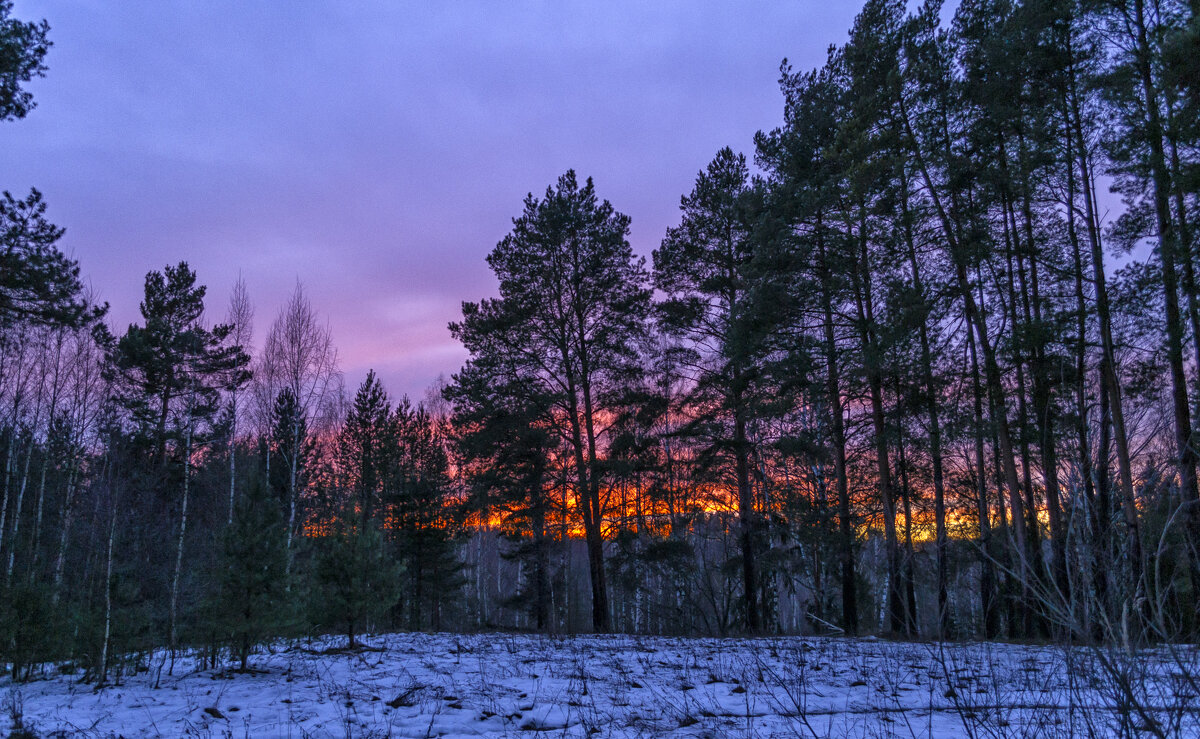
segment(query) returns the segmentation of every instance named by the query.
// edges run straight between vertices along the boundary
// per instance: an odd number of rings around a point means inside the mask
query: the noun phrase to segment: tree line
[[[751,158],[725,147],[701,170],[649,264],[629,246],[630,219],[571,170],[535,197],[532,193],[487,260],[499,283],[496,296],[465,304],[450,330],[470,354],[464,366],[420,403],[392,400],[374,373],[347,399],[331,335],[298,285],[253,356],[253,304],[240,283],[220,323],[205,318],[204,289],[185,263],[147,274],[140,321],[117,333],[83,287],[37,192],[0,203],[4,244],[0,289],[0,450],[4,460],[0,522],[0,648],[18,678],[49,658],[75,659],[101,682],[157,645],[199,647],[245,659],[260,640],[330,628],[354,637],[366,628],[513,628],[718,634],[816,632],[947,638],[1192,640],[1200,627],[1200,503],[1194,426],[1200,411],[1200,300],[1196,278],[1200,164],[1200,27],[1194,2],[1138,0],[965,0],[948,19],[940,4],[870,0],[818,69],[780,68],[783,122],[756,135]],[[18,85],[44,72],[47,26],[11,20],[4,4],[3,40],[15,50],[3,117],[21,118],[33,103]]]

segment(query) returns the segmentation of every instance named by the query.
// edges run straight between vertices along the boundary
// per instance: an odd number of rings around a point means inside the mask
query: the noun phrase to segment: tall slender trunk
[[[32,538],[30,549],[30,562],[27,575],[31,583],[33,581],[40,562],[40,543],[44,512],[45,494],[50,455],[50,440],[47,438],[40,471],[36,499]]]
[[[1200,301],[1194,264],[1196,254],[1182,186],[1179,183],[1183,177],[1177,145],[1173,137],[1168,137],[1170,146],[1170,162],[1179,241],[1179,255],[1183,268],[1183,285],[1187,299],[1189,320],[1192,332],[1193,361],[1196,368],[1198,385],[1200,385]],[[1194,512],[1197,505],[1196,498],[1192,498],[1191,542],[1186,552],[1193,592],[1200,588],[1200,513]],[[1200,416],[1200,387],[1196,387],[1193,403],[1193,420]],[[1193,632],[1200,624],[1200,605],[1190,617]],[[1174,129],[1172,107],[1168,104],[1168,124]]]
[[[1030,636],[1040,624],[1039,613],[1035,612],[1028,588],[1040,582],[1045,574],[1040,529],[1036,513],[1037,508],[1033,490],[1029,441],[1029,414],[1027,405],[1025,339],[1021,336],[1022,330],[1027,333],[1031,327],[1032,319],[1030,315],[1025,271],[1019,245],[1018,227],[1013,203],[1006,190],[1001,191],[1001,202],[1004,218],[1005,257],[1007,265],[1006,275],[1009,315],[1013,335],[1012,348],[1017,385],[1016,389],[1017,421],[1024,499],[1024,526],[1027,532],[1027,550],[1022,554],[1029,557],[1031,562],[1023,588],[1023,614],[1025,618],[1024,632]],[[998,156],[1002,169],[1007,173],[1007,155],[1002,145]],[[1023,325],[1018,315],[1018,302],[1023,306],[1025,319]],[[1014,280],[1019,276],[1023,292],[1019,297]]]
[[[288,486],[288,516],[286,540],[285,546],[286,554],[285,572],[290,586],[290,577],[294,556],[293,542],[296,524],[298,493],[297,489],[298,475],[298,464],[301,448],[304,441],[301,437],[300,424],[300,410],[298,403],[293,413],[289,455]]]
[[[16,552],[20,545],[20,528],[23,512],[23,502],[27,487],[31,462],[36,446],[36,441],[32,433],[30,433],[28,447],[14,505],[9,553],[6,568],[6,584],[10,583],[14,568]]]
[[[545,514],[545,507],[541,497],[541,475],[538,474],[534,489],[536,495],[532,518],[535,553],[535,609],[536,627],[539,632],[550,631],[550,587]]]
[[[1078,189],[1075,174],[1076,150],[1084,147],[1086,142],[1076,141],[1070,124],[1071,113],[1068,101],[1068,93],[1064,90],[1063,101],[1063,119],[1069,123],[1064,128],[1067,162],[1066,180],[1067,184],[1067,216],[1068,238],[1071,248],[1077,341],[1075,343],[1075,381],[1076,431],[1080,476],[1089,512],[1095,509],[1095,487],[1093,476],[1087,395],[1087,362],[1088,310],[1084,282],[1084,259],[1078,231],[1076,206]],[[1107,422],[1102,418],[1101,423]]]
[[[12,473],[16,451],[19,441],[19,433],[14,414],[14,420],[10,430],[3,480],[4,490],[3,497],[0,501],[0,555],[4,550],[4,542],[7,529],[7,513],[9,506],[12,483]]]
[[[104,617],[104,626],[99,665],[100,672],[98,685],[103,686],[107,681],[109,655],[111,646],[113,605],[112,600],[113,576],[113,555],[115,535],[117,520],[117,507],[118,503],[116,490],[112,483],[113,477],[110,472],[109,481],[110,503],[111,510],[108,523],[107,542],[105,558]]]
[[[236,476],[236,454],[237,432],[237,401],[236,390],[231,394],[231,417],[228,448],[229,456],[229,498],[227,524],[232,524],[235,504]]]
[[[826,372],[826,392],[831,422],[831,441],[838,506],[839,530],[839,556],[841,568],[842,624],[848,635],[858,634],[857,583],[855,569],[854,531],[850,508],[846,462],[846,445],[843,410],[841,398],[841,384],[833,319],[831,275],[822,232],[818,221],[819,270],[820,274]]]
[[[1013,456],[1013,450],[1006,408],[1007,400],[996,355],[989,338],[986,321],[973,295],[967,269],[967,253],[959,238],[959,229],[947,211],[919,147],[902,100],[901,117],[906,136],[912,143],[913,154],[937,214],[955,274],[955,279],[967,323],[973,328],[983,360],[984,374],[996,427],[999,462],[1013,507],[1013,527],[1019,559],[1019,570],[1023,584],[1027,587],[1028,562],[1026,556],[1026,537],[1020,492],[1020,485]]]
[[[594,632],[603,633],[611,632],[611,617],[604,558],[603,517],[600,484],[601,472],[598,458],[594,400],[592,390],[591,346],[587,337],[585,307],[582,297],[575,295],[568,310],[562,309],[560,297],[559,315],[563,317],[565,327],[563,344],[560,349],[568,377],[573,430],[576,439],[577,461],[579,465],[581,504],[585,511],[585,526],[592,591],[592,618]],[[578,243],[571,240],[571,256],[572,284],[578,284],[581,267],[579,262]],[[583,404],[582,430],[585,434],[584,439],[579,439],[578,402],[576,392],[582,396]],[[575,348],[578,360],[578,378],[571,371],[571,344]]]
[[[754,490],[750,482],[750,442],[746,429],[745,374],[739,356],[730,362],[730,391],[727,398],[733,413],[733,466],[738,485],[738,534],[742,551],[742,595],[745,602],[746,628],[752,633],[762,633],[766,599],[760,597],[756,546],[758,521],[755,509]],[[733,253],[733,238],[727,234],[725,241],[727,247],[725,265],[727,288],[725,297],[730,313],[730,324],[737,318],[739,309],[737,259]],[[726,336],[721,338],[726,348],[730,347],[730,337]],[[766,500],[762,509],[767,510]]]
[[[1005,286],[1007,290],[1008,321],[1011,327],[1012,364],[1015,369],[1016,428],[1018,436],[1021,476],[1025,515],[1022,522],[1027,534],[1027,546],[1021,556],[1030,558],[1030,567],[1023,572],[1021,614],[1024,620],[1022,631],[1023,635],[1032,635],[1039,624],[1030,590],[1044,575],[1040,529],[1037,519],[1031,472],[1031,456],[1029,444],[1025,346],[1026,339],[1021,335],[1030,328],[1027,295],[1024,304],[1026,320],[1023,325],[1018,315],[1019,300],[1016,285],[1018,271],[1023,286],[1026,280],[1019,255],[1014,261],[1014,253],[1018,253],[1016,217],[1006,192],[1002,189],[1001,198],[1004,227]],[[1006,154],[1002,146],[999,156],[1002,169],[1006,170]]]
[[[1191,358],[1198,373],[1200,373],[1200,297],[1197,293],[1197,278],[1194,264],[1195,255],[1184,193],[1185,188],[1179,184],[1183,175],[1177,144],[1173,133],[1166,136],[1169,162],[1178,246],[1177,254],[1182,269],[1181,286],[1187,301],[1188,322],[1193,339],[1191,343],[1192,354]],[[1200,390],[1196,390],[1193,400],[1193,418],[1200,417]],[[1167,127],[1174,130],[1175,124],[1173,106],[1167,102]]]
[[[600,633],[605,630],[607,603],[603,573],[602,540],[599,527],[600,523],[594,516],[594,509],[590,502],[589,466],[586,459],[578,396],[573,375],[567,375],[568,410],[572,441],[572,451],[576,469],[575,482],[577,507],[582,514],[588,555],[589,576],[592,593],[592,629]],[[564,362],[569,361],[569,352],[563,347]],[[599,550],[600,557],[593,556]]]
[[[191,422],[190,418],[185,433],[184,456],[184,472],[181,503],[180,524],[177,537],[175,559],[172,578],[169,608],[169,644],[172,652],[178,648],[177,622],[179,585],[182,567],[184,543],[187,528],[190,485],[190,461],[192,438]]]
[[[991,639],[998,634],[998,615],[995,607],[996,583],[991,537],[990,512],[987,496],[987,482],[988,476],[985,455],[983,398],[977,353],[973,334],[968,330],[967,340],[970,355],[973,401],[973,421],[976,480],[977,513],[980,531],[981,575],[980,583],[981,609],[983,620],[983,634],[985,639]]]
[[[859,253],[853,271],[858,329],[863,351],[870,398],[872,427],[875,440],[876,464],[880,497],[883,509],[888,577],[886,623],[884,630],[889,633],[898,633],[902,628],[906,634],[908,625],[904,618],[902,583],[900,575],[900,555],[896,524],[895,498],[891,477],[887,430],[882,387],[882,356],[873,333],[874,315],[869,283],[871,277],[868,260],[865,224],[859,224]]]
[[[746,378],[740,356],[731,360],[730,373],[731,386],[728,397],[733,415],[735,470],[738,492],[738,505],[744,598],[748,631],[761,634],[764,626],[768,598],[759,596],[760,582],[757,564],[756,542],[758,534],[758,520],[750,476],[751,450],[747,432]],[[730,325],[739,316],[740,304],[738,289],[738,263],[733,247],[734,241],[727,228],[724,242],[726,246],[725,265],[727,287],[726,296]],[[723,345],[730,347],[729,336],[724,336]],[[764,500],[762,510],[769,510]],[[765,588],[769,584],[762,581],[761,586]]]
[[[1178,262],[1181,256],[1170,208],[1171,182],[1164,151],[1162,122],[1157,89],[1154,84],[1151,59],[1152,55],[1146,26],[1144,0],[1134,0],[1134,55],[1142,89],[1146,123],[1145,135],[1148,148],[1154,210],[1159,239],[1158,249],[1162,266],[1167,340],[1167,353],[1172,385],[1172,399],[1178,467],[1183,498],[1190,506],[1189,526],[1193,540],[1200,540],[1200,493],[1197,480],[1197,451],[1193,438],[1187,385],[1183,359],[1184,333],[1180,312]],[[1135,501],[1126,501],[1124,507],[1132,542],[1137,528]],[[1134,562],[1142,569],[1145,563],[1140,551]],[[1194,606],[1200,616],[1200,598]]]
[[[1070,121],[1078,142],[1077,161],[1084,204],[1084,223],[1091,254],[1092,274],[1101,351],[1099,370],[1101,385],[1101,419],[1099,447],[1097,451],[1097,504],[1093,524],[1098,557],[1094,577],[1099,599],[1103,607],[1109,608],[1107,570],[1111,562],[1111,539],[1110,450],[1115,447],[1117,462],[1117,481],[1121,497],[1129,511],[1135,511],[1131,456],[1125,426],[1120,382],[1117,374],[1110,305],[1107,289],[1100,221],[1094,193],[1095,181],[1083,127],[1083,120],[1076,77],[1072,68],[1070,79]],[[1141,536],[1136,515],[1131,517],[1126,512],[1126,526],[1131,544],[1130,570],[1132,583],[1137,587],[1140,580]]]
[[[743,595],[746,611],[746,622],[749,631],[754,634],[761,633],[763,625],[758,599],[759,586],[756,568],[754,539],[755,539],[756,516],[750,479],[746,423],[742,410],[742,400],[740,390],[735,389],[733,395],[735,464],[738,492],[739,538],[742,557]]]
[[[1056,443],[1050,372],[1046,358],[1048,335],[1046,323],[1043,318],[1040,290],[1038,249],[1034,233],[1030,174],[1026,165],[1020,164],[1020,202],[1023,232],[1028,258],[1028,282],[1025,270],[1021,270],[1021,288],[1026,321],[1031,337],[1031,364],[1033,391],[1033,415],[1041,461],[1044,491],[1049,526],[1052,558],[1051,567],[1051,579],[1060,601],[1066,603],[1070,601],[1069,580],[1067,574],[1065,525],[1061,505],[1061,494],[1058,476],[1058,457]],[[1025,160],[1028,156],[1028,147],[1023,131],[1018,131],[1020,159]]]
[[[31,554],[29,570],[27,575],[32,584],[41,559],[41,538],[44,510],[46,483],[51,455],[51,439],[62,389],[61,382],[61,359],[64,338],[60,330],[54,337],[54,350],[53,371],[50,378],[51,393],[47,415],[47,427],[44,452],[40,472],[35,508],[35,516],[31,548]]]
[[[945,637],[950,628],[947,576],[947,540],[943,454],[937,390],[933,370],[933,361],[928,328],[928,317],[929,307],[916,250],[912,219],[909,207],[909,184],[906,170],[901,167],[902,192],[900,201],[905,240],[909,257],[914,290],[920,299],[921,320],[918,327],[921,361],[923,391],[929,424],[929,436],[934,488],[935,538],[935,558],[938,611],[937,625],[939,637]]]
[[[600,491],[600,477],[590,382],[588,378],[586,361],[582,361],[582,385],[584,404],[584,427],[586,432],[588,477],[586,504],[591,509],[592,527],[588,537],[589,563],[594,573],[593,604],[593,629],[601,634],[611,631],[611,618],[608,597],[604,559],[603,524],[603,514]]]
[[[60,515],[60,527],[58,547],[54,565],[52,597],[52,604],[57,605],[60,600],[67,548],[74,512],[74,497],[78,465],[77,460],[72,460],[69,467],[68,480]]]
[[[1111,519],[1112,515],[1111,492],[1111,470],[1110,457],[1113,444],[1112,402],[1108,385],[1102,381],[1100,388],[1100,434],[1097,451],[1097,498],[1092,513],[1093,541],[1093,583],[1096,590],[1096,599],[1103,615],[1111,618],[1114,612],[1110,594],[1108,569],[1113,561]],[[1103,632],[1098,630],[1096,636],[1103,638]]]
[[[898,419],[897,450],[897,464],[900,482],[901,503],[905,514],[904,531],[904,546],[902,570],[905,601],[905,627],[907,632],[919,636],[920,632],[915,589],[914,556],[912,533],[912,516],[911,491],[908,478],[907,465],[902,428]]]

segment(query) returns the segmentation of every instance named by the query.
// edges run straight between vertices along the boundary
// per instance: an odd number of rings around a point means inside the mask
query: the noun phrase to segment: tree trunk
[[[1062,513],[1060,488],[1058,478],[1058,462],[1054,426],[1054,413],[1046,355],[1047,332],[1043,317],[1039,285],[1038,254],[1033,228],[1032,199],[1026,166],[1021,166],[1021,205],[1022,221],[1028,256],[1028,283],[1023,266],[1020,273],[1022,296],[1026,322],[1031,334],[1031,365],[1033,384],[1034,423],[1038,436],[1052,553],[1051,573],[1052,593],[1057,590],[1058,602],[1065,605],[1070,601],[1069,581],[1067,575],[1065,526]],[[1019,136],[1021,158],[1027,157],[1026,138],[1022,132]]]
[[[1186,377],[1183,361],[1184,335],[1178,296],[1179,281],[1177,265],[1180,255],[1169,203],[1171,187],[1163,146],[1163,131],[1157,91],[1152,76],[1151,50],[1147,35],[1144,0],[1134,0],[1134,54],[1142,88],[1151,179],[1155,215],[1159,238],[1159,251],[1162,268],[1166,316],[1167,352],[1172,384],[1172,398],[1178,466],[1183,497],[1190,506],[1189,526],[1193,541],[1200,540],[1200,509],[1196,467],[1197,451],[1193,440]],[[1132,545],[1137,544],[1133,565],[1141,571],[1144,565],[1137,528],[1135,500],[1126,500],[1123,505]],[[1138,577],[1140,592],[1144,592],[1143,577]],[[1200,616],[1200,599],[1195,606]]]
[[[920,309],[922,314],[918,329],[921,357],[921,364],[926,410],[930,426],[929,434],[934,488],[936,586],[938,601],[938,636],[944,638],[950,631],[946,557],[947,541],[943,455],[937,391],[933,370],[933,362],[928,329],[928,304],[916,251],[911,213],[909,209],[909,186],[906,172],[902,166],[901,173],[902,194],[900,201],[905,238],[912,272],[913,288],[921,301]]]
[[[1015,211],[1007,190],[1001,190],[1001,202],[1004,218],[1004,235],[1008,316],[1013,336],[1012,347],[1012,362],[1015,369],[1017,387],[1015,392],[1022,487],[1024,494],[1024,527],[1027,533],[1027,549],[1021,554],[1031,560],[1030,568],[1023,572],[1022,614],[1025,621],[1023,631],[1026,636],[1032,636],[1041,623],[1029,589],[1039,585],[1045,576],[1039,523],[1036,514],[1037,508],[1032,485],[1031,458],[1028,429],[1029,425],[1025,369],[1026,361],[1023,334],[1031,329],[1027,289],[1018,295],[1016,285],[1018,274],[1023,288],[1026,284],[1023,260],[1019,251],[1018,230]],[[1007,155],[1002,145],[998,155],[1002,169],[1007,173]],[[1019,301],[1024,306],[1024,332],[1017,310]]]
[[[14,420],[11,426],[3,480],[4,490],[3,498],[0,502],[0,555],[4,550],[4,542],[7,529],[7,513],[9,506],[12,483],[12,472],[16,450],[19,442],[19,434],[14,414]]]
[[[541,481],[539,476],[536,489],[537,501],[533,513],[533,530],[535,553],[535,611],[536,627],[538,631],[544,633],[550,629],[550,610],[549,606],[550,594],[549,567],[545,526],[545,511],[541,499]]]
[[[869,286],[870,275],[865,232],[860,228],[859,239],[859,254],[853,272],[858,329],[863,351],[870,398],[872,427],[875,439],[876,463],[881,504],[883,508],[888,576],[886,633],[896,634],[902,628],[907,636],[907,624],[903,617],[904,612],[900,573],[900,556],[896,525],[894,492],[892,486],[882,385],[882,361],[872,328],[874,324],[873,308]]]
[[[999,633],[995,603],[996,589],[994,567],[994,556],[991,541],[990,509],[987,497],[987,469],[985,456],[983,398],[977,353],[973,334],[968,330],[967,340],[971,361],[972,374],[974,449],[975,455],[977,510],[980,532],[981,575],[980,584],[981,608],[983,619],[983,633],[985,640],[993,638]]]
[[[178,646],[177,621],[179,584],[182,566],[184,542],[187,530],[190,476],[190,460],[192,435],[190,419],[185,433],[184,458],[184,473],[179,532],[177,537],[175,559],[172,578],[169,609],[169,645],[173,654]]]
[[[73,520],[74,506],[73,507],[77,469],[77,460],[71,460],[65,494],[60,516],[60,531],[58,547],[54,568],[52,596],[52,604],[57,606],[61,595],[61,586],[63,578],[69,534]]]
[[[984,374],[996,427],[999,462],[1013,508],[1013,527],[1019,559],[1019,570],[1023,585],[1027,587],[1028,564],[1026,554],[1027,549],[1023,507],[1020,497],[1020,486],[1015,464],[1006,407],[1006,399],[1000,371],[988,334],[986,322],[973,295],[967,271],[966,254],[958,236],[958,229],[947,212],[920,150],[902,101],[901,116],[906,136],[912,143],[914,156],[937,214],[955,274],[956,285],[963,304],[966,321],[974,330],[983,359]]]
[[[289,511],[285,549],[287,554],[284,574],[290,577],[294,557],[293,546],[293,540],[295,532],[297,507],[297,499],[298,459],[300,455],[300,447],[303,442],[300,438],[299,410],[297,406],[293,419],[289,469],[288,497]]]
[[[1087,335],[1088,313],[1084,282],[1084,260],[1078,231],[1076,210],[1077,192],[1075,173],[1076,147],[1082,147],[1084,142],[1075,142],[1072,128],[1069,124],[1064,130],[1067,156],[1067,216],[1068,238],[1071,248],[1075,303],[1077,340],[1075,344],[1075,382],[1076,432],[1081,479],[1089,512],[1095,509],[1096,499],[1091,458],[1091,445],[1088,420],[1089,416],[1087,397]],[[1063,108],[1064,120],[1070,121],[1071,114],[1066,95],[1064,95]],[[1086,618],[1087,612],[1086,607],[1083,612]],[[1100,423],[1107,423],[1102,417]]]
[[[31,462],[36,446],[34,436],[30,432],[29,437],[28,451],[26,455],[14,505],[9,553],[6,569],[6,585],[10,582],[14,568],[16,552],[20,545],[20,526],[22,518],[23,501],[27,487]]]
[[[104,628],[99,665],[100,672],[98,685],[102,686],[106,684],[112,631],[112,622],[113,554],[117,515],[118,500],[110,472],[109,477],[110,511],[105,562],[104,615]]]
[[[742,398],[739,390],[735,389],[733,394],[735,471],[738,491],[739,538],[742,561],[743,594],[746,611],[746,622],[749,633],[761,634],[763,626],[758,597],[758,579],[756,567],[756,553],[754,543],[756,531],[756,515],[750,478],[746,424],[742,410]],[[741,379],[735,377],[735,383]]]
[[[827,394],[831,427],[831,442],[838,502],[839,532],[839,556],[841,568],[842,622],[847,635],[856,635],[858,631],[857,589],[854,547],[854,529],[851,517],[846,466],[846,446],[840,377],[833,320],[831,277],[822,232],[819,236],[819,264],[822,302]]]
[[[920,631],[915,590],[914,557],[912,534],[912,513],[911,498],[902,431],[897,438],[897,464],[900,482],[901,503],[905,514],[904,534],[905,538],[904,545],[902,572],[905,591],[905,632],[919,637]]]
[[[231,423],[229,437],[229,498],[227,524],[231,525],[233,521],[235,502],[236,476],[237,411],[236,392],[231,395]]]
[[[1115,446],[1118,470],[1118,484],[1122,499],[1128,503],[1134,500],[1131,457],[1124,420],[1122,395],[1116,366],[1110,307],[1106,283],[1102,240],[1094,194],[1094,177],[1085,142],[1077,82],[1072,68],[1070,82],[1071,122],[1079,145],[1077,160],[1084,204],[1084,221],[1091,253],[1092,275],[1100,340],[1101,419],[1099,448],[1097,452],[1097,505],[1093,522],[1097,555],[1094,579],[1102,607],[1109,608],[1107,570],[1112,561],[1110,541],[1111,505],[1109,473],[1109,449]],[[1135,516],[1129,529],[1132,553],[1140,553],[1142,547],[1140,530]],[[1138,583],[1140,578],[1140,557],[1130,557],[1131,582]]]
[[[1197,279],[1194,266],[1195,255],[1183,188],[1180,184],[1182,175],[1177,143],[1169,137],[1174,200],[1178,225],[1179,255],[1183,268],[1183,284],[1188,304],[1188,311],[1192,334],[1193,359],[1197,372],[1200,373],[1200,297],[1197,293]],[[1193,509],[1190,518],[1190,544],[1185,551],[1193,593],[1200,589],[1200,513],[1196,512],[1197,503],[1194,497],[1191,504]],[[1200,605],[1188,618],[1192,634],[1200,623]],[[1193,403],[1194,418],[1200,416],[1200,388],[1197,388]],[[1168,106],[1168,123],[1173,126],[1173,116]],[[1196,455],[1196,450],[1192,446],[1192,453]]]
[[[586,432],[587,474],[586,494],[584,504],[590,508],[592,525],[587,533],[589,560],[593,583],[593,629],[598,633],[606,633],[612,630],[604,561],[603,518],[600,483],[600,470],[597,450],[593,400],[592,395],[590,357],[583,307],[577,299],[575,311],[575,327],[580,367],[579,383],[584,403],[584,428]]]

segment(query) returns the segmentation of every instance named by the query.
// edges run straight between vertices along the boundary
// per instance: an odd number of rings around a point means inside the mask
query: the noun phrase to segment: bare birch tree
[[[231,371],[227,386],[229,419],[229,494],[227,523],[232,523],[236,496],[236,448],[238,431],[239,415],[242,411],[239,405],[241,392],[249,378],[242,367]],[[230,338],[231,342],[248,350],[253,338],[254,307],[250,299],[243,279],[239,277],[232,291],[226,320],[226,324],[232,327]]]
[[[335,411],[341,388],[341,376],[329,326],[320,322],[305,293],[301,283],[297,281],[293,294],[277,316],[266,338],[258,372],[260,379],[258,387],[259,403],[266,399],[272,404],[278,391],[289,390],[297,403],[297,412],[293,417],[290,449],[299,450],[303,442],[302,430],[307,428],[309,433],[320,433]],[[298,454],[292,453],[288,460],[288,503],[286,548],[288,553],[288,573],[291,567],[298,501],[303,492],[298,483]],[[261,410],[269,418],[271,404]]]

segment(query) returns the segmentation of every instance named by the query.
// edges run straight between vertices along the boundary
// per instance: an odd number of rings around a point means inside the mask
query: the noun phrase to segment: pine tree
[[[700,441],[707,467],[718,469],[717,480],[735,490],[740,524],[740,559],[746,627],[751,634],[763,631],[763,617],[758,599],[760,586],[757,559],[759,514],[752,482],[753,439],[750,433],[755,371],[745,325],[748,301],[747,269],[753,258],[752,244],[753,214],[748,202],[752,190],[745,158],[725,147],[698,176],[693,191],[682,199],[682,225],[669,230],[659,249],[654,252],[654,285],[668,297],[658,306],[661,326],[666,333],[686,339],[694,357],[687,363],[694,368],[693,390],[687,403],[697,410],[683,433]]]
[[[281,633],[290,622],[291,603],[286,571],[285,529],[279,503],[270,496],[264,483],[257,476],[246,494],[237,501],[233,523],[222,533],[214,610],[214,626],[227,637],[243,671],[247,670],[247,660],[254,646],[264,639]]]
[[[0,199],[0,331],[18,322],[27,322],[72,327],[82,326],[100,319],[108,306],[91,306],[85,297],[78,264],[64,255],[58,245],[65,231],[45,218],[46,204],[41,193],[34,188],[26,198],[19,200],[6,191]],[[0,80],[9,79],[0,68]],[[0,115],[3,115],[3,102],[0,98]],[[5,93],[0,82],[0,97]],[[0,49],[5,44],[0,35]],[[6,334],[0,333],[0,342]]]
[[[604,559],[604,488],[603,449],[608,421],[621,411],[622,392],[640,372],[638,343],[645,335],[651,299],[643,259],[635,258],[628,242],[629,218],[598,199],[591,179],[580,188],[574,172],[569,170],[541,199],[528,195],[522,215],[513,221],[514,228],[487,258],[500,283],[500,298],[463,305],[463,321],[452,324],[450,329],[474,357],[512,367],[515,374],[538,385],[539,391],[554,401],[557,431],[572,449],[577,502],[587,541],[592,598],[592,624],[597,633],[612,628]]]
[[[7,337],[3,331],[16,322],[29,322],[66,326],[79,326],[100,318],[106,307],[90,306],[85,298],[77,263],[64,255],[57,245],[65,230],[45,220],[46,203],[38,189],[32,189],[26,198],[16,198],[6,191],[0,199],[0,343]],[[47,68],[44,59],[52,43],[48,40],[49,24],[45,21],[22,21],[11,17],[12,0],[1,0],[0,5],[0,121],[23,119],[35,106],[32,93],[24,87],[26,83],[43,76]]]
[[[445,436],[440,423],[420,405],[415,410],[405,397],[398,405],[391,419],[396,435],[395,462],[390,486],[389,511],[394,522],[393,533],[397,554],[404,567],[410,628],[440,627],[442,610],[462,583],[455,542],[458,516],[452,497],[453,492]],[[430,617],[427,622],[423,615],[427,604]]]
[[[343,629],[348,638],[347,649],[357,648],[356,636],[369,626],[372,620],[386,613],[398,600],[401,571],[385,554],[382,538],[377,528],[353,509],[347,508],[335,523],[333,532],[318,540],[313,575],[314,591],[310,599],[311,617],[315,623]]]
[[[344,478],[343,485],[350,494],[363,519],[370,522],[380,513],[381,503],[391,470],[397,463],[398,450],[397,425],[392,417],[390,400],[372,369],[357,391],[349,413],[338,436],[337,451],[339,470]]]
[[[178,601],[189,517],[193,451],[206,441],[219,407],[219,389],[223,378],[249,362],[243,348],[226,342],[232,327],[221,324],[210,330],[202,326],[204,287],[196,285],[196,276],[184,261],[176,266],[146,275],[145,296],[140,306],[145,325],[132,324],[113,349],[111,360],[114,378],[119,386],[118,400],[131,417],[141,437],[149,443],[161,485],[170,478],[168,449],[171,441],[182,468],[179,499],[179,520],[170,587],[168,622],[171,648],[176,647],[178,636]]]
[[[527,608],[538,631],[549,631],[553,626],[551,603],[551,554],[556,545],[550,533],[551,518],[559,506],[552,471],[556,449],[550,400],[538,392],[534,384],[496,374],[485,364],[470,361],[455,377],[444,393],[455,409],[451,427],[456,430],[453,440],[469,492],[468,508],[484,520],[497,517],[502,531],[515,546],[508,556],[528,564],[532,575],[513,597],[513,604]]]
[[[1188,394],[1200,398],[1188,385],[1185,350],[1187,329],[1200,333],[1200,303],[1194,271],[1196,256],[1190,235],[1196,233],[1195,204],[1188,208],[1188,193],[1195,197],[1195,182],[1189,189],[1178,161],[1178,150],[1196,146],[1200,134],[1178,105],[1182,69],[1164,65],[1164,51],[1169,59],[1194,31],[1196,10],[1193,4],[1171,2],[1147,4],[1144,0],[1116,0],[1097,4],[1098,19],[1112,39],[1109,65],[1100,81],[1108,104],[1109,130],[1105,142],[1109,160],[1109,173],[1117,178],[1116,189],[1125,197],[1127,208],[1117,229],[1135,235],[1130,241],[1152,238],[1161,275],[1159,282],[1163,293],[1163,326],[1170,383],[1177,472],[1183,499],[1189,507],[1188,524],[1193,541],[1200,540],[1200,483],[1197,476],[1198,455],[1193,424],[1195,412]],[[1144,550],[1133,490],[1122,486],[1125,523],[1131,549],[1134,580],[1139,594],[1146,594]],[[1200,590],[1200,559],[1193,548],[1190,558],[1193,593]],[[1192,615],[1193,623],[1200,624],[1200,606]],[[1193,336],[1193,348],[1200,347]]]
[[[848,266],[842,253],[830,247],[836,236],[834,210],[837,201],[835,160],[825,154],[833,145],[842,111],[843,95],[836,51],[823,68],[810,72],[795,72],[784,63],[781,84],[786,99],[784,127],[756,136],[757,158],[771,178],[766,207],[771,219],[787,230],[789,235],[765,240],[757,251],[754,272],[753,312],[765,345],[779,357],[778,368],[765,367],[763,371],[778,378],[774,383],[780,402],[786,406],[813,398],[825,417],[824,429],[818,436],[824,449],[821,460],[832,464],[837,503],[842,626],[848,633],[857,633],[859,604],[856,565],[856,522],[849,492],[847,414],[843,396],[851,391],[847,359],[838,337],[845,331],[841,317],[847,312]],[[817,377],[807,378],[805,368],[820,366]],[[809,329],[809,310],[818,314],[816,326]],[[814,338],[804,339],[811,329]]]

